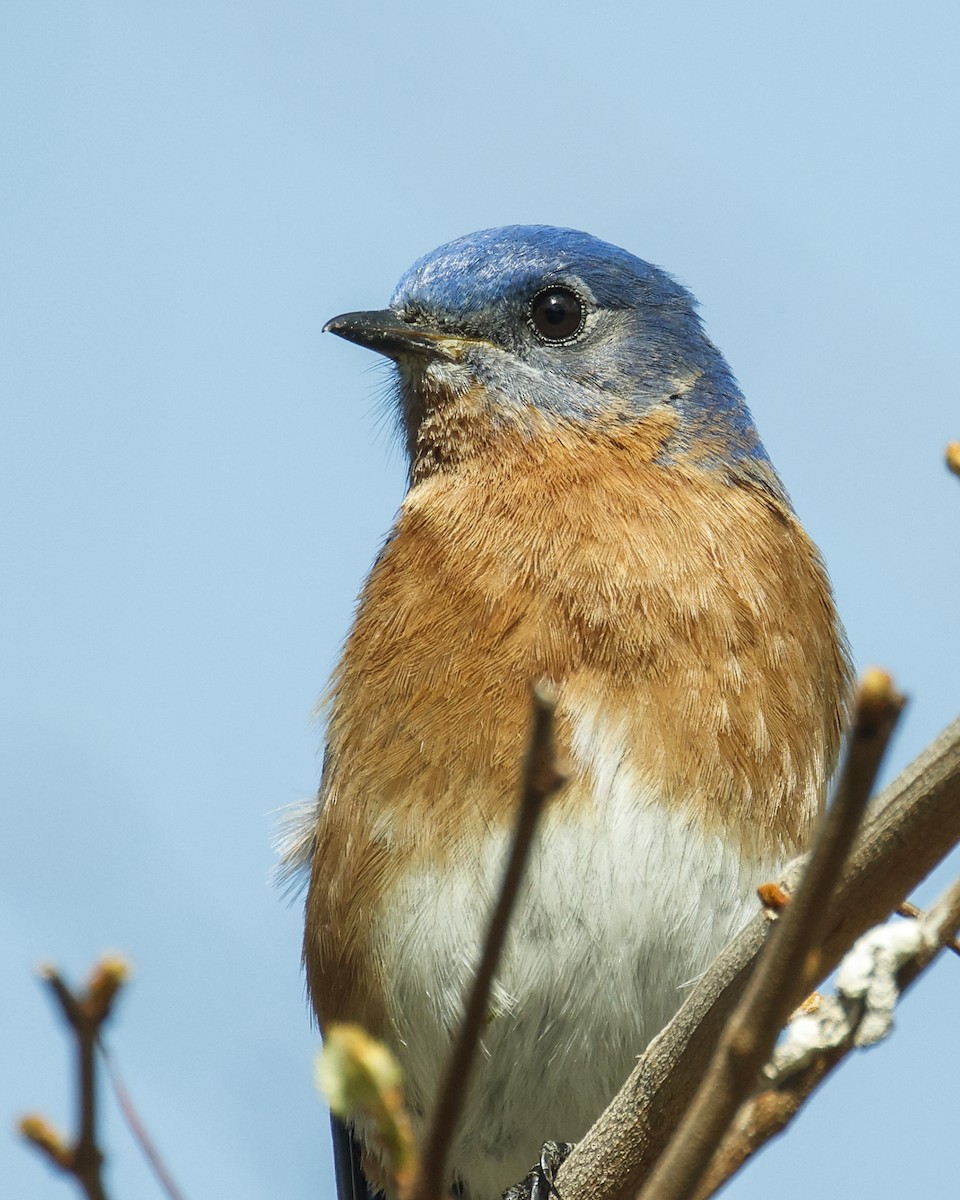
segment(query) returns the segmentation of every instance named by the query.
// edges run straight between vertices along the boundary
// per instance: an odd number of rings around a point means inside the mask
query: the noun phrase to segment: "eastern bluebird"
[[[450,1155],[451,1181],[468,1200],[493,1200],[525,1174],[546,1137],[574,1141],[589,1127],[708,963],[748,918],[756,886],[805,845],[837,756],[851,669],[822,560],[797,519],[724,358],[704,333],[692,295],[661,269],[579,231],[517,225],[465,236],[421,258],[402,278],[386,310],[338,315],[325,328],[391,358],[410,465],[410,489],[366,583],[332,686],[320,798],[289,857],[311,864],[303,958],[319,1025],[352,1020],[387,1042],[400,1061],[415,1123],[429,1113],[498,885],[515,806],[533,681],[546,678],[559,690],[557,745],[569,781],[545,812],[503,958],[464,1117]]]

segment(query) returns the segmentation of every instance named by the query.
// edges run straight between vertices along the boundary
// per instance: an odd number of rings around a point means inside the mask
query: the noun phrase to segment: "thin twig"
[[[712,1159],[707,1172],[695,1194],[695,1200],[707,1200],[740,1169],[753,1154],[783,1130],[829,1074],[846,1059],[853,1046],[852,1037],[848,1037],[841,1045],[824,1050],[805,1068],[778,1085],[764,1088],[744,1103]],[[925,923],[927,935],[923,949],[897,973],[897,988],[901,995],[929,967],[941,949],[953,947],[960,922],[960,881],[959,879],[926,915],[915,909],[915,915]]]
[[[771,928],[766,914],[760,912],[710,965],[673,1019],[647,1047],[627,1081],[561,1167],[556,1182],[566,1200],[628,1200],[636,1195],[687,1110],[704,1076],[724,1025],[737,1003]],[[960,839],[960,718],[946,729],[879,795],[832,904],[827,932],[822,947],[822,970],[827,975],[858,936],[887,917],[905,895],[920,883]],[[798,978],[784,985],[793,1008],[805,998]],[[802,857],[787,866],[783,877],[790,889],[807,860]]]
[[[769,920],[759,913],[713,962],[676,1015],[640,1057],[633,1073],[560,1169],[556,1183],[566,1200],[626,1200],[635,1196],[688,1107],[706,1069],[724,1023],[737,1002],[768,934]],[[960,717],[923,750],[875,800],[865,828],[834,897],[829,925],[822,949],[824,975],[829,973],[860,934],[887,918],[905,895],[914,889],[960,840]],[[794,1007],[805,998],[797,980],[790,980],[785,989]],[[785,879],[796,879],[806,860],[800,858],[786,868]]]
[[[919,918],[923,918],[926,914],[919,908],[910,901],[905,901],[898,906],[896,912],[901,916],[914,919]],[[960,956],[960,938],[952,937],[945,943],[945,947]]]
[[[501,887],[489,924],[480,960],[465,1007],[464,1017],[437,1096],[424,1144],[419,1174],[412,1194],[420,1200],[437,1200],[446,1190],[446,1162],[465,1099],[478,1041],[488,1015],[489,995],[542,810],[546,801],[565,781],[556,768],[553,729],[557,698],[553,688],[541,682],[534,690],[532,730],[524,765],[520,805]]]
[[[914,982],[915,978],[923,971],[936,956],[940,948],[945,947],[952,948],[960,925],[960,879],[958,879],[927,913],[923,920],[928,929],[930,940],[929,949],[925,955],[919,956],[900,973],[898,980],[901,991]]]
[[[677,1127],[702,1079],[725,1022],[733,1010],[767,937],[770,921],[760,912],[714,961],[670,1023],[647,1047],[627,1081],[560,1169],[556,1184],[566,1200],[630,1200],[648,1176],[672,1130]],[[859,936],[888,917],[902,899],[915,888],[960,840],[960,717],[923,750],[875,800],[865,828],[834,897],[829,926],[822,948],[822,970],[828,975]],[[799,980],[790,980],[785,988],[794,1007],[805,998]],[[788,883],[798,876],[806,860],[798,859],[784,871]]]
[[[104,1157],[97,1141],[97,1088],[95,1054],[95,1043],[101,1018],[92,1017],[85,1012],[82,998],[75,997],[53,967],[47,966],[41,970],[41,977],[47,982],[60,1005],[64,1016],[74,1032],[77,1061],[76,1081],[78,1090],[79,1134],[71,1153],[71,1171],[90,1200],[107,1200],[102,1175]]]
[[[166,1194],[170,1200],[183,1200],[183,1196],[174,1181],[160,1154],[149,1135],[128,1091],[119,1075],[114,1059],[101,1037],[97,1043],[119,1108],[133,1137],[150,1166],[160,1187]]]
[[[117,957],[102,959],[95,967],[83,994],[75,995],[52,965],[41,967],[40,974],[56,999],[65,1020],[74,1033],[77,1061],[76,1082],[79,1133],[73,1144],[67,1143],[44,1118],[34,1115],[26,1117],[20,1122],[20,1131],[24,1137],[60,1169],[74,1177],[89,1200],[107,1200],[102,1174],[104,1157],[97,1140],[98,1095],[97,1091],[96,1050],[100,1029],[109,1016],[119,990],[127,976],[127,965]]]
[[[821,822],[810,858],[795,894],[777,922],[741,1000],[727,1024],[702,1085],[686,1115],[640,1195],[645,1200],[688,1200],[740,1105],[752,1089],[792,1008],[782,982],[801,975],[805,988],[819,978],[821,934],[829,912],[829,902],[861,822],[879,765],[904,702],[885,675],[881,680],[870,673],[858,688],[853,726],[837,791]]]

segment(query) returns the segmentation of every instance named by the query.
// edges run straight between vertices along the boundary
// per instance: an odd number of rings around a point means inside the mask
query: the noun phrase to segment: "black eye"
[[[531,324],[539,336],[547,342],[560,343],[574,339],[582,330],[585,320],[584,304],[578,295],[569,288],[553,286],[538,293],[531,300],[529,314]]]

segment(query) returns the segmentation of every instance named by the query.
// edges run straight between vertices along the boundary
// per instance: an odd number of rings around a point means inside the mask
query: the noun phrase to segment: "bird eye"
[[[583,301],[575,292],[565,287],[554,287],[538,292],[531,301],[529,312],[530,323],[542,340],[553,343],[562,343],[573,339],[579,334],[585,324],[585,310]]]

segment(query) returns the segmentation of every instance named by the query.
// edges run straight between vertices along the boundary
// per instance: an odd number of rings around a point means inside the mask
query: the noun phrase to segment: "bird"
[[[546,1138],[575,1142],[588,1129],[715,956],[758,907],[754,889],[806,846],[840,749],[851,684],[850,656],[822,558],[799,521],[723,354],[708,338],[692,294],[666,271],[588,233],[545,225],[512,225],[462,236],[425,255],[404,274],[385,309],[341,314],[323,328],[391,360],[392,388],[409,465],[409,489],[365,583],[327,695],[326,741],[320,788],[289,843],[286,865],[308,873],[303,956],[310,997],[322,1034],[336,1022],[355,1022],[386,1043],[399,1061],[413,1126],[422,1134],[462,1011],[509,843],[527,737],[531,686],[543,679],[555,690],[557,755],[566,780],[542,817],[502,958],[463,1115],[449,1153],[451,1193],[467,1200],[495,1200],[529,1170]],[[369,1195],[392,1190],[359,1121],[353,1130]]]

